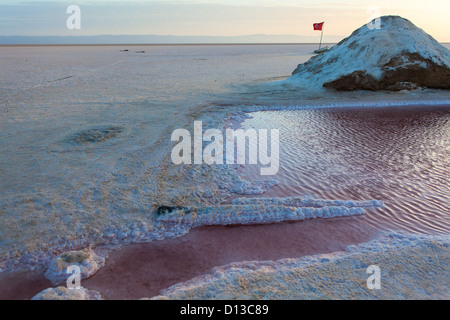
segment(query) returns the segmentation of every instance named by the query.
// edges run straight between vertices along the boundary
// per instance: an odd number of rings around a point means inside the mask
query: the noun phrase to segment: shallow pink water
[[[420,233],[449,234],[450,228],[450,107],[416,107],[340,108],[288,111],[257,112],[242,125],[246,128],[280,128],[280,171],[273,178],[279,181],[279,185],[267,191],[262,197],[278,197],[295,196],[339,200],[364,200],[375,199],[384,201],[385,207],[367,213],[364,220],[367,225],[379,230],[400,230]],[[247,166],[242,171],[251,179],[260,179],[258,167]]]
[[[227,264],[233,262],[259,260],[275,260],[285,258],[289,258],[321,253],[329,253],[344,250],[347,245],[365,242],[372,238],[376,235],[376,231],[370,228],[366,228],[355,216],[341,219],[311,220],[294,223],[285,223],[265,225],[248,226],[204,227],[192,230],[189,234],[179,239],[158,241],[145,244],[130,245],[113,252],[107,262],[107,266],[89,279],[83,281],[83,286],[100,291],[107,299],[135,299],[155,296],[170,286],[210,272],[213,267]]]

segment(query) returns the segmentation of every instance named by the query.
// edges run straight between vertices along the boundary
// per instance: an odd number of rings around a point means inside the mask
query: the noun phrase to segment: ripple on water
[[[374,199],[382,200],[385,204],[384,208],[368,212],[365,220],[370,226],[385,230],[401,230],[413,232],[449,234],[450,226],[449,208],[450,183],[450,109],[446,107],[410,107],[345,108],[255,112],[242,124],[244,128],[267,129],[280,128],[280,170],[275,178],[281,183],[263,196],[306,196],[325,199],[353,199],[357,200]],[[244,170],[249,179],[257,179],[258,171],[248,165]]]

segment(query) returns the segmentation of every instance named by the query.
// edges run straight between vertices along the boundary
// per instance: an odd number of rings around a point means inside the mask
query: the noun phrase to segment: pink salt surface
[[[274,260],[291,257],[299,257],[312,254],[334,252],[344,250],[347,245],[366,242],[375,236],[376,230],[370,230],[359,222],[357,217],[349,217],[325,220],[312,220],[300,222],[250,226],[204,227],[193,230],[187,235],[178,239],[152,242],[147,244],[139,244],[126,246],[111,253],[105,267],[96,274],[82,283],[84,287],[100,291],[106,299],[134,299],[156,296],[164,289],[176,284],[193,278],[209,272],[212,268],[234,262],[256,260]]]
[[[17,272],[13,273],[0,275],[0,300],[27,300],[32,298],[36,294],[52,286],[50,281],[45,278],[43,274],[31,272]]]
[[[156,296],[164,289],[176,284],[210,272],[213,267],[235,262],[257,260],[275,260],[285,258],[299,257],[312,254],[342,251],[347,245],[365,242],[375,237],[378,231],[366,227],[363,217],[352,217],[310,220],[292,223],[287,222],[278,224],[245,226],[203,227],[195,229],[181,238],[128,245],[111,252],[105,266],[90,278],[82,281],[83,287],[100,291],[105,299],[136,299]],[[17,273],[0,277],[0,299],[29,299],[39,292],[51,286],[50,282],[41,274],[31,273]]]

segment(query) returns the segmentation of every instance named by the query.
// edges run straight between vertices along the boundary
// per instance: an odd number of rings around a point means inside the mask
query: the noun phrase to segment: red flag
[[[324,22],[320,22],[322,23],[314,23],[313,26],[314,30],[316,30],[321,31],[323,27]]]

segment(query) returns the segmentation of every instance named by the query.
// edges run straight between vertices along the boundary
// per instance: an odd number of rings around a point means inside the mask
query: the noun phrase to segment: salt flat
[[[171,133],[175,128],[189,128],[195,120],[203,120],[206,126],[219,128],[232,118],[236,125],[247,119],[246,125],[265,125],[255,117],[266,111],[297,110],[352,106],[374,107],[394,105],[436,105],[444,108],[450,104],[449,91],[425,90],[393,93],[373,92],[353,92],[337,94],[318,87],[304,87],[288,88],[279,81],[288,77],[298,64],[309,59],[315,46],[301,45],[244,46],[156,46],[128,47],[129,52],[121,52],[125,47],[106,46],[98,47],[0,47],[0,54],[0,175],[0,271],[26,269],[45,270],[51,258],[67,250],[107,244],[115,245],[165,239],[185,234],[189,228],[158,228],[153,215],[154,209],[161,204],[178,205],[215,206],[237,193],[244,195],[269,192],[273,183],[257,182],[247,170],[247,178],[238,175],[238,168],[196,167],[183,168],[170,163]],[[335,200],[352,200],[345,191],[334,192],[323,192]],[[313,196],[315,191],[323,191],[321,183],[307,183],[308,193],[298,196]],[[429,188],[434,208],[446,208]],[[447,124],[442,117],[433,122],[436,132]],[[437,135],[432,142],[440,146],[449,137]],[[356,193],[359,200],[371,200],[370,192]],[[283,119],[283,113],[276,114],[279,124],[296,126]],[[440,233],[448,233],[447,224]],[[286,181],[296,176],[285,175]],[[286,184],[292,195],[293,186]],[[420,138],[434,138],[418,134]],[[437,231],[431,226],[428,231]]]

